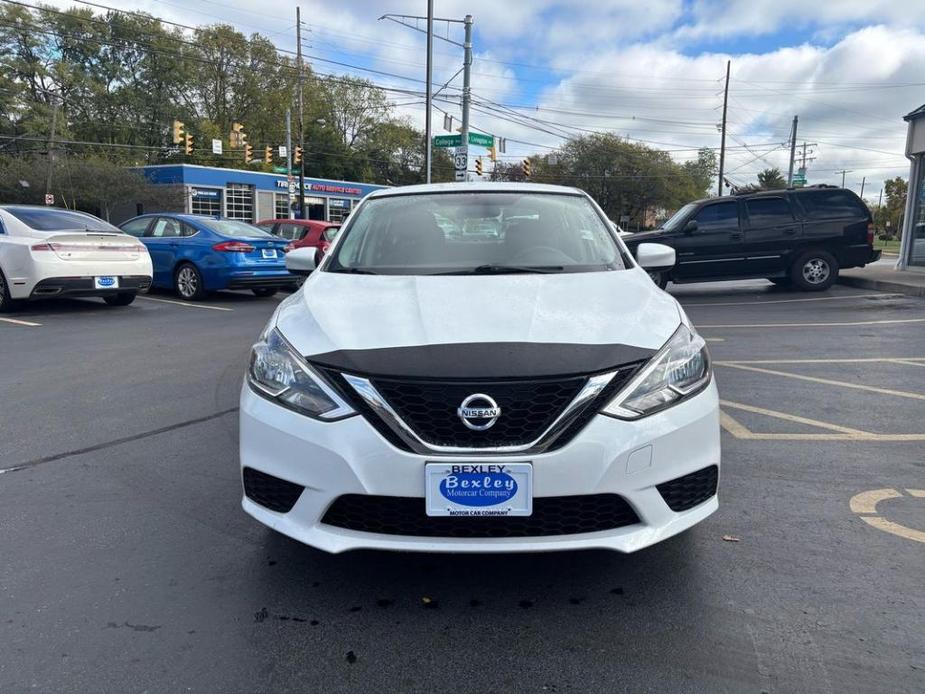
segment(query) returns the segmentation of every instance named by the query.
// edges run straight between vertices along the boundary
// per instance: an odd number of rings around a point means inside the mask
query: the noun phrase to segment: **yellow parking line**
[[[906,488],[906,493],[912,496],[919,498],[925,498],[925,490],[914,489],[910,489]]]
[[[759,414],[774,418],[824,429],[827,429],[845,434],[865,436],[870,435],[869,432],[811,419],[799,416],[754,406],[723,400],[720,401],[721,406]]]
[[[779,376],[812,382],[865,391],[919,400],[925,400],[925,394],[876,387],[822,378],[767,369],[736,363],[726,363],[720,364],[727,367]]]
[[[743,328],[781,328],[804,327],[842,327],[872,325],[897,324],[920,323],[925,322],[925,318],[920,319],[905,319],[887,320],[844,322],[812,323],[778,323],[756,324],[724,324],[706,325],[698,324],[698,329],[720,329]]]
[[[0,318],[0,322],[1,321],[12,324],[25,326],[32,327],[38,327],[43,324],[35,322],[14,319],[8,318]]]
[[[901,537],[923,543],[925,543],[925,532],[907,527],[887,520],[879,516],[860,516],[863,521],[874,527]]]
[[[813,302],[852,299],[869,298],[892,298],[901,297],[904,295],[895,293],[889,294],[879,293],[881,294],[865,294],[825,297],[772,300],[761,300],[734,302],[708,303],[683,303],[684,307],[695,306],[737,306],[742,305],[755,306],[759,305],[804,302]]]
[[[859,514],[875,514],[877,504],[881,501],[888,499],[901,497],[902,495],[894,489],[886,488],[866,491],[858,494],[851,498],[849,502],[849,506],[852,512]]]
[[[708,342],[724,342],[726,338],[719,338],[713,337],[715,338],[703,338]]]
[[[230,308],[206,305],[202,304],[156,298],[144,296],[146,297],[136,297],[145,300],[171,304],[181,306],[188,308],[196,308],[220,311],[234,311]]]
[[[722,409],[720,412],[720,424],[722,428],[737,438],[742,439],[749,439],[753,433]]]

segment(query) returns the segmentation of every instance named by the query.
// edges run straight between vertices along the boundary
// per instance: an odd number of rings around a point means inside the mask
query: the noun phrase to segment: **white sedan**
[[[106,222],[89,214],[57,208],[20,205],[0,206],[0,311],[11,309],[19,301],[65,296],[101,296],[108,305],[123,306],[132,303],[137,293],[146,291],[152,282],[152,263],[145,245]]]

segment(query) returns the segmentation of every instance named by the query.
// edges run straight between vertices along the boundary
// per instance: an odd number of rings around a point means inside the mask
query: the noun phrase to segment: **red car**
[[[319,220],[281,219],[271,219],[258,222],[256,226],[266,231],[290,242],[284,249],[284,253],[295,248],[311,247],[319,249],[321,253],[325,253],[339,230],[340,224]]]

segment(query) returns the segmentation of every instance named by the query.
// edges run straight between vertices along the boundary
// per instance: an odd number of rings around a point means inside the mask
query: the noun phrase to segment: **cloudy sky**
[[[731,60],[726,172],[735,183],[751,182],[759,170],[774,165],[786,172],[789,152],[786,146],[794,114],[799,116],[798,143],[809,142],[807,167],[809,183],[841,183],[843,169],[847,185],[857,191],[866,176],[865,197],[876,201],[883,179],[909,173],[904,155],[904,114],[925,103],[925,2],[870,0],[490,0],[435,0],[437,17],[462,18],[467,12],[474,17],[473,126],[508,139],[508,158],[551,151],[569,135],[605,130],[670,151],[679,161],[694,155],[697,146],[718,147],[725,62]],[[328,74],[357,74],[385,86],[417,92],[424,88],[424,34],[376,18],[385,13],[425,14],[425,0],[300,0],[308,60],[316,71]],[[191,24],[229,22],[245,33],[260,31],[284,50],[295,49],[295,1],[264,0],[259,4],[243,0],[109,0],[109,4]],[[436,40],[434,82],[444,84],[460,68],[463,54],[458,46]],[[395,91],[389,94],[404,115],[423,125],[424,107],[420,97]],[[455,78],[435,105],[458,120],[461,77]],[[437,33],[461,42],[461,26],[436,23]],[[442,132],[443,112],[435,109],[435,133]]]

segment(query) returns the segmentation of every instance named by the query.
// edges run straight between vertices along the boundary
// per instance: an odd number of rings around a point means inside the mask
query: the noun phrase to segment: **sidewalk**
[[[861,288],[900,293],[912,296],[925,297],[925,272],[917,271],[897,271],[893,268],[896,261],[896,256],[885,256],[882,260],[862,268],[856,268],[840,271],[838,279],[839,284]]]

